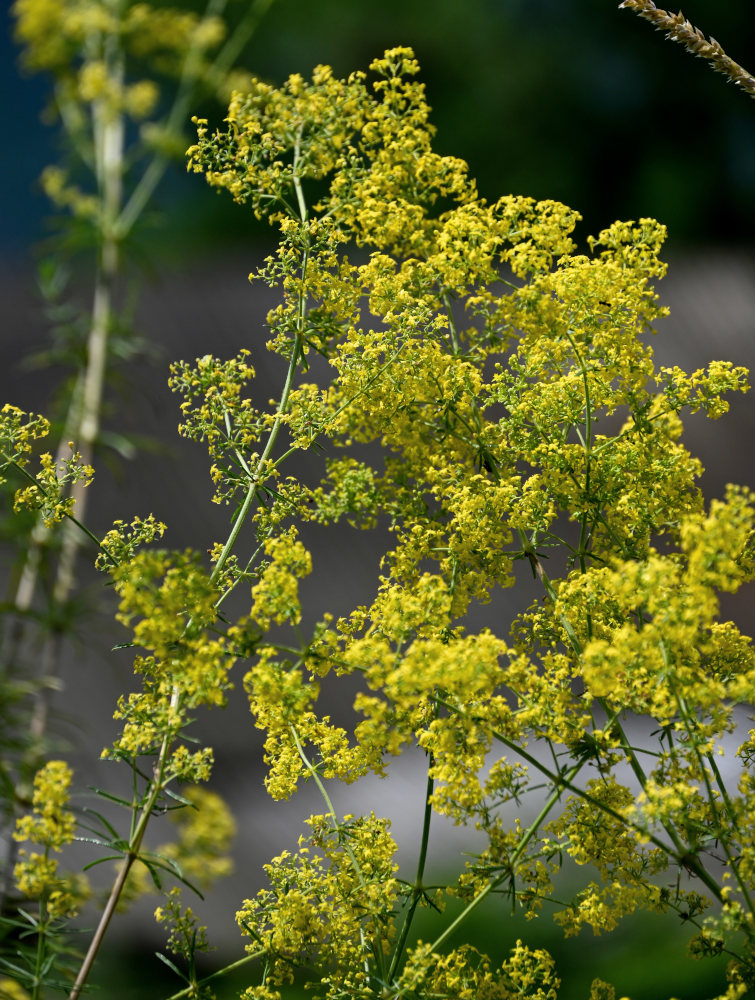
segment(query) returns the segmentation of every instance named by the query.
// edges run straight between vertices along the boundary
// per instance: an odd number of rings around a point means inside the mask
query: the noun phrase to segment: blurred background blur
[[[618,219],[654,216],[668,225],[669,275],[659,289],[672,314],[660,324],[656,347],[660,361],[694,369],[715,358],[755,367],[755,102],[611,0],[275,0],[240,62],[274,83],[327,62],[339,75],[364,67],[387,47],[410,44],[417,53],[437,129],[437,150],[466,159],[483,195],[520,194],[563,201],[582,212],[579,240]],[[175,436],[178,409],[166,386],[168,361],[211,352],[228,356],[249,345],[258,371],[257,390],[272,396],[281,374],[264,347],[264,317],[273,302],[270,291],[248,286],[247,275],[272,248],[272,233],[178,163],[166,176],[138,251],[144,280],[134,321],[151,348],[111,389],[106,424],[143,435],[153,443],[135,462],[121,460],[99,467],[91,511],[92,528],[104,532],[114,519],[152,512],[169,523],[169,545],[205,548],[224,533],[228,512],[208,503],[211,490],[204,453]],[[45,409],[59,376],[55,369],[32,370],[22,360],[47,343],[49,328],[36,288],[35,267],[49,233],[49,207],[36,182],[43,168],[60,156],[56,129],[42,122],[49,80],[19,72],[9,17],[4,18],[0,56],[4,139],[0,154],[0,294],[2,303],[0,397],[26,409]],[[636,1000],[674,995],[683,1000],[707,997],[717,989],[721,967],[675,964],[684,953],[685,927],[672,934],[667,921],[637,920],[605,939],[563,943],[548,917],[522,928],[498,903],[480,919],[479,947],[503,954],[518,938],[552,949],[562,974],[564,1000],[586,996],[591,978],[600,974]],[[261,883],[260,863],[297,841],[301,817],[320,807],[307,790],[295,803],[268,809],[261,786],[260,739],[239,696],[222,719],[222,740],[217,739],[218,719],[199,722],[216,748],[218,791],[233,795],[239,826],[236,874],[208,902],[222,924],[217,961],[239,953],[231,914]],[[93,760],[113,735],[112,707],[131,670],[128,653],[112,654],[113,618],[94,612],[67,657],[56,713],[57,735],[84,783],[109,783],[112,775]],[[328,536],[308,538],[319,572],[303,590],[310,623],[327,610],[339,613],[371,598],[385,537],[350,532],[336,546]],[[719,423],[691,420],[687,445],[703,459],[707,494],[719,496],[727,480],[755,486],[755,410],[751,398],[733,400],[731,414]],[[100,979],[104,997],[142,997],[145,967],[151,970],[150,998],[168,995],[159,984],[161,965],[149,957],[161,941],[148,918],[153,903],[122,919]],[[417,856],[412,834],[420,824],[423,760],[409,757],[391,784],[368,782],[337,797],[337,806],[394,814],[396,834],[409,863]],[[683,12],[749,70],[755,70],[755,18],[750,0],[688,0]],[[471,849],[458,831],[448,830],[436,839],[436,871],[443,871],[447,852]],[[508,616],[531,599],[526,587],[503,600],[495,612]],[[748,623],[750,597],[726,606],[742,625]],[[94,609],[101,604],[101,585],[81,572]],[[193,110],[216,123],[223,109],[209,104]]]

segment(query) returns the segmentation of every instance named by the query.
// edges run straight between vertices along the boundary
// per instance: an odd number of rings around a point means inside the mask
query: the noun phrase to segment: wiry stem
[[[414,885],[412,889],[411,899],[393,955],[387,979],[391,984],[399,966],[412,924],[417,907],[425,892],[425,887],[423,882],[428,850],[429,836],[432,813],[432,799],[434,784],[432,773],[434,759],[431,753],[428,759],[428,774],[426,786],[424,815],[420,851]]]
[[[146,829],[157,801],[166,784],[165,769],[168,754],[172,741],[167,734],[163,739],[155,769],[155,776],[148,796],[141,809],[139,817],[130,839],[128,849],[111,889],[109,897],[69,997],[69,1000],[77,1000],[89,977],[111,919],[116,909],[132,866],[139,854]],[[179,689],[174,689],[171,708],[177,708],[180,697]]]
[[[657,30],[666,31],[668,38],[682,45],[693,55],[707,60],[715,71],[724,75],[731,82],[745,91],[751,96],[755,98],[755,77],[728,56],[720,44],[712,37],[706,39],[705,35],[688,20],[684,16],[682,12],[674,14],[656,6],[653,0],[623,0],[619,7],[634,10],[639,16],[653,24]]]
[[[578,762],[563,776],[554,776],[554,788],[540,812],[521,837],[517,846],[510,856],[506,870],[496,877],[491,879],[466,907],[448,926],[432,944],[430,950],[435,952],[487,897],[492,892],[513,873],[515,864],[561,797],[562,787],[570,787],[571,780],[576,776],[583,766],[584,762]]]
[[[262,949],[248,954],[243,958],[236,961],[211,974],[194,984],[192,984],[176,993],[171,995],[167,1000],[181,1000],[199,995],[197,992],[200,988],[219,978],[223,977],[268,954],[267,949]]]
[[[165,763],[172,742],[167,734],[162,743],[150,792],[139,814],[139,818],[129,843],[128,851],[111,890],[109,898],[68,1000],[77,1000],[88,978],[112,916],[125,886],[130,869],[138,856],[144,834],[156,802],[165,785]],[[284,420],[302,345],[307,306],[305,286],[309,249],[304,247],[301,264],[302,288],[299,294],[297,331],[292,349],[292,353],[275,420],[263,452],[257,460],[245,501],[235,520],[234,524],[211,577],[213,581],[217,579],[232,550],[248,514]],[[295,181],[302,223],[306,222],[307,210],[298,176]],[[180,688],[174,687],[170,708],[177,709],[181,697]],[[294,167],[298,165],[298,143]]]

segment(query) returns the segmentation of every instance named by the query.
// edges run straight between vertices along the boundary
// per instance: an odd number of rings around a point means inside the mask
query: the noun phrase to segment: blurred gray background
[[[669,225],[669,274],[658,290],[672,314],[659,325],[655,346],[660,363],[696,368],[718,358],[755,368],[755,103],[612,0],[318,0],[277,0],[245,54],[244,65],[275,82],[325,61],[341,74],[365,66],[388,45],[414,46],[434,113],[439,151],[467,158],[485,196],[513,193],[563,200],[583,213],[579,239],[617,220],[652,215]],[[138,247],[143,280],[134,326],[150,345],[149,355],[125,366],[109,393],[106,427],[143,434],[155,444],[133,461],[103,457],[98,465],[89,520],[95,531],[105,531],[114,519],[152,512],[169,524],[166,544],[204,549],[226,534],[228,511],[213,505],[205,451],[177,438],[178,407],[166,384],[169,360],[250,349],[257,372],[255,388],[265,399],[279,391],[282,368],[264,348],[264,319],[274,294],[246,279],[272,247],[271,232],[177,164],[162,183],[157,210]],[[55,131],[40,122],[49,81],[20,74],[8,29],[0,53],[6,139],[0,157],[0,293],[2,297],[0,397],[26,409],[46,409],[64,372],[24,368],[23,358],[47,344],[49,328],[35,284],[35,267],[51,231],[47,207],[35,181],[43,167],[58,158]],[[216,747],[216,789],[232,798],[239,825],[235,873],[207,901],[219,925],[219,958],[232,959],[239,949],[231,914],[262,882],[260,863],[297,841],[303,816],[322,807],[308,788],[291,804],[270,806],[262,789],[261,741],[238,689],[225,713],[200,719],[197,728]],[[109,596],[81,560],[81,584],[91,609],[78,637],[68,646],[54,728],[82,784],[118,785],[117,766],[96,763],[96,752],[113,738],[112,710],[117,694],[132,684],[129,651],[110,652],[124,634],[113,623]],[[338,535],[312,530],[308,535],[316,570],[302,587],[310,625],[326,610],[339,614],[371,599],[387,533],[364,534],[345,527]],[[730,480],[755,486],[755,410],[751,397],[737,398],[721,422],[692,418],[685,440],[705,465],[704,488],[712,497]],[[337,808],[391,814],[403,859],[414,864],[422,807],[424,760],[408,754],[389,782],[366,781],[351,789],[334,790]],[[746,0],[699,0],[685,4],[685,14],[749,69],[755,70],[755,18]],[[113,973],[102,972],[104,996],[143,996],[128,984],[129,967],[142,964],[162,940],[148,918],[154,900],[120,919],[110,949]],[[564,998],[586,995],[582,981],[616,966],[626,939],[615,935],[589,946],[594,968],[565,975]],[[501,910],[486,928],[504,951],[519,935],[559,950],[546,918],[522,929]],[[527,570],[521,566],[522,586],[500,596],[486,613],[504,624],[533,597]],[[439,825],[432,842],[436,870],[443,870],[448,854],[473,849],[469,834]],[[619,989],[649,1000],[663,994],[655,977],[644,984],[636,967]],[[752,596],[742,593],[725,610],[749,628]],[[692,982],[667,989],[682,997],[704,996],[706,985]],[[633,930],[650,956],[659,935],[640,924]],[[86,260],[82,258],[72,288],[86,303]],[[348,694],[333,697],[334,715],[348,720]],[[195,110],[218,122],[223,110],[209,105]]]

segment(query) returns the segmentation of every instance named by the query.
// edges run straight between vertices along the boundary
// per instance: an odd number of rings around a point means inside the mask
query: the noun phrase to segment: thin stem
[[[197,990],[202,987],[243,967],[253,961],[265,956],[267,952],[266,948],[261,950],[251,953],[208,976],[199,981],[195,984],[191,984],[184,989],[170,996],[167,1000],[180,1000],[197,995]]]
[[[171,741],[166,734],[163,740],[156,768],[156,778],[152,785],[150,794],[141,810],[140,817],[129,844],[129,849],[111,891],[109,898],[70,996],[69,1000],[77,1000],[90,972],[125,884],[130,869],[138,854],[145,831],[157,799],[163,788],[165,762]],[[247,495],[211,576],[213,582],[218,578],[228,558],[247,516],[261,479],[267,461],[277,439],[287,407],[294,376],[303,340],[303,331],[306,314],[306,296],[304,291],[308,253],[306,246],[302,256],[302,281],[299,295],[298,326],[285,383],[275,420],[265,448],[257,463]],[[180,690],[174,687],[172,698],[172,707],[177,707],[180,699]],[[301,202],[303,214],[307,214],[302,198]],[[186,627],[191,627],[191,619]]]
[[[554,780],[554,789],[538,815],[521,838],[516,849],[508,860],[507,870],[495,878],[490,880],[480,892],[430,946],[431,951],[437,950],[470,915],[498,885],[513,874],[513,867],[555,805],[561,799],[562,787],[569,787],[569,783],[584,766],[584,762],[580,762],[571,768],[565,777],[560,777]]]
[[[317,786],[322,797],[326,804],[327,810],[333,822],[335,828],[338,828],[338,822],[337,815],[329,796],[318,774],[316,769],[311,763],[306,755],[294,725],[289,726],[295,744],[300,757],[307,770]],[[347,847],[356,872],[360,880],[360,885],[365,886],[358,863]]]
[[[334,828],[337,832],[340,828],[337,815],[326,789],[316,769],[309,760],[307,756],[294,726],[290,724],[289,728],[300,757],[310,775],[315,782],[325,803]],[[345,851],[351,861],[354,872],[362,888],[366,889],[367,885],[357,859],[346,837],[343,842]],[[372,950],[377,962],[381,978],[385,981],[384,957],[381,942],[379,939]]]
[[[276,416],[265,447],[257,462],[242,506],[234,522],[233,528],[211,575],[211,582],[215,582],[220,574],[233,548],[246,519],[262,479],[266,464],[278,437],[288,406],[290,394],[303,343],[307,307],[306,276],[309,257],[309,244],[308,239],[302,251],[301,262],[301,276],[297,312],[297,330],[293,346],[285,383],[278,406]],[[300,155],[301,129],[294,148],[294,181],[302,224],[306,222],[307,208],[297,171]]]
[[[720,888],[703,867],[696,856],[690,856],[676,830],[667,821],[662,824],[674,847],[675,853],[670,851],[661,841],[649,834],[638,825],[615,813],[616,817],[629,824],[656,843],[673,856],[678,864],[682,864],[700,878],[720,901]],[[648,781],[645,772],[627,738],[616,713],[614,713],[612,723],[620,736],[622,749],[626,752],[631,768],[644,791]],[[563,614],[560,619],[575,653],[578,657],[582,655],[582,646],[571,624]],[[534,553],[529,557],[537,563],[540,577],[551,600],[555,601],[556,595],[552,585]],[[597,699],[607,716],[611,716],[604,700]],[[614,812],[596,800],[592,801],[609,813]],[[578,793],[588,800],[593,798],[586,793],[579,791]],[[516,751],[523,754],[521,749]]]
[[[686,730],[690,744],[693,746],[707,794],[710,807],[718,823],[714,831],[718,841],[722,846],[728,863],[732,871],[744,899],[751,914],[755,914],[755,908],[747,886],[740,873],[737,860],[732,854],[728,838],[722,830],[718,808],[715,799],[715,794],[701,753],[698,746],[696,736],[690,718],[689,708],[684,698],[674,691],[678,708]],[[732,808],[729,798],[716,766],[715,771],[719,785],[725,797],[724,801],[728,811]],[[754,933],[751,923],[745,926],[748,937],[752,938]],[[712,756],[709,752],[705,757],[713,764]]]
[[[723,901],[720,887],[694,856],[690,857],[681,845],[677,851],[640,824],[592,796],[589,792],[574,785],[571,778],[564,774],[554,772],[523,747],[495,729],[490,729],[491,735],[534,767],[554,784],[567,789],[596,808],[637,832],[643,838],[654,844],[677,863],[685,867],[699,878],[713,894],[718,901]],[[451,711],[463,717],[470,717],[463,709],[436,695],[432,695],[434,700]]]
[[[302,123],[297,130],[293,153],[293,168],[292,175],[300,218],[301,224],[306,224],[308,216],[308,211],[301,183],[301,176],[299,172],[299,167],[301,156],[301,144],[303,136],[304,125]]]
[[[46,894],[40,901],[39,908],[39,919],[37,927],[37,944],[35,958],[35,967],[34,990],[32,996],[32,1000],[39,1000],[43,983],[42,971],[44,963],[45,953],[45,940],[47,931],[48,917]],[[45,860],[47,860],[49,855],[49,848],[45,848]]]
[[[217,580],[234,546],[246,519],[262,479],[262,474],[269,455],[277,440],[286,410],[303,341],[302,332],[297,332],[283,391],[274,423],[264,450],[257,463],[243,503],[236,517],[229,537],[223,548],[210,578],[213,583]]]
[[[584,493],[585,501],[589,501],[591,478],[592,430],[592,409],[590,389],[587,369],[576,343],[570,331],[567,331],[566,335],[578,361],[583,382],[585,401],[585,436],[582,443],[585,456],[585,476]],[[581,572],[586,572],[586,562],[587,528],[588,516],[586,510],[581,517],[580,536],[578,550]],[[588,615],[588,635],[592,630],[592,623]]]
[[[459,352],[459,343],[449,295],[447,291],[443,290],[441,294],[441,299],[446,309],[449,326],[449,331],[453,354],[458,356]]]
[[[387,983],[391,983],[398,968],[413,921],[418,904],[427,888],[423,881],[428,849],[430,827],[432,815],[432,797],[434,785],[434,781],[431,773],[434,761],[431,753],[428,758],[428,773],[426,786],[425,803],[421,843],[416,875],[413,886],[410,905],[403,923],[399,937],[395,946],[393,957],[387,976]]]
[[[69,1000],[77,1000],[86,983],[100,948],[111,919],[116,909],[133,863],[137,859],[148,824],[157,801],[165,786],[165,765],[172,741],[167,734],[163,739],[155,768],[155,776],[148,795],[141,808],[140,816],[129,841],[128,849],[114,882],[107,902],[69,997]],[[178,690],[174,689],[171,701],[171,708],[177,708],[180,698]]]
[[[383,373],[392,365],[403,349],[403,344],[390,357],[356,392],[339,406],[325,421],[317,430],[317,435],[321,434],[340,414],[348,408],[375,383]],[[300,450],[299,446],[294,445],[289,448],[271,465],[273,469],[277,468],[292,454]]]
[[[117,565],[118,561],[96,535],[71,513],[64,513],[65,520],[73,525],[94,543],[97,548],[110,559],[113,564]],[[39,480],[38,478],[31,473],[26,468],[11,460],[7,463],[6,467],[12,467],[30,483],[34,485],[44,496],[51,499],[51,494]],[[14,605],[17,609],[19,605],[17,601]]]

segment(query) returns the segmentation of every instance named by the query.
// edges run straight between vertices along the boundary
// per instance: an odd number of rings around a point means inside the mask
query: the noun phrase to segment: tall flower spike
[[[619,5],[619,9],[628,8],[634,10],[643,18],[654,24],[658,30],[666,30],[668,38],[681,44],[692,54],[709,61],[714,70],[724,75],[733,83],[755,98],[755,77],[729,57],[718,42],[712,37],[706,39],[703,33],[684,17],[683,13],[672,14],[656,6],[653,0],[624,0]]]

